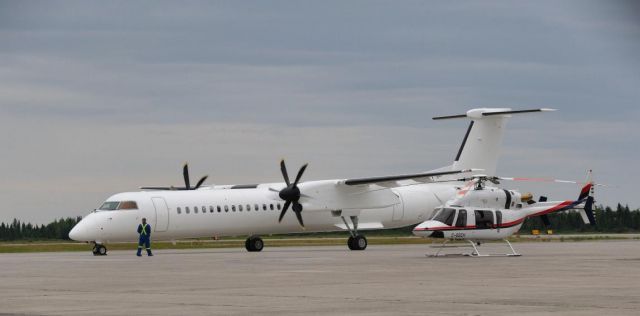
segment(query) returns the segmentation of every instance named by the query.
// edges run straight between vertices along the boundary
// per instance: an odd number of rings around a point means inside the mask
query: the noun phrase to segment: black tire
[[[347,243],[349,249],[351,250],[355,250],[354,244],[354,240],[355,240],[353,236],[349,236]]]
[[[245,243],[245,247],[247,251],[252,252],[254,251],[252,245],[251,241],[251,237],[250,237],[246,239]]]
[[[262,251],[263,247],[264,247],[264,243],[262,239],[258,237],[257,237],[253,239],[253,247],[254,251],[258,252]]]
[[[365,250],[368,244],[366,237],[362,235],[358,235],[354,238],[353,243],[354,250]]]
[[[107,248],[105,246],[101,245],[97,245],[96,247],[96,251],[98,255],[102,256],[107,255]]]
[[[245,248],[250,252],[259,252],[263,250],[264,244],[263,240],[260,237],[256,236],[251,236],[246,240],[245,244]]]
[[[94,246],[92,250],[92,252],[94,256],[98,256],[99,255],[97,246]]]

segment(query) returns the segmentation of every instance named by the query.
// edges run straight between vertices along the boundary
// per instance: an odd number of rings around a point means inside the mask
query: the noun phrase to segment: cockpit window
[[[100,206],[98,210],[115,210],[117,209],[120,202],[110,201],[106,201],[108,202],[104,202],[102,206]]]
[[[120,210],[129,210],[138,209],[137,203],[134,201],[125,201],[121,202],[118,208]]]
[[[432,219],[432,220],[437,221],[439,221],[447,225],[452,226],[455,215],[455,209],[446,208],[437,212]]]
[[[98,210],[110,211],[117,210],[133,210],[138,209],[137,203],[134,201],[108,201],[103,203],[103,204]]]

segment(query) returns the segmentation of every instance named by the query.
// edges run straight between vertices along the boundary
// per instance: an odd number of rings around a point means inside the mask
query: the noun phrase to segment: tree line
[[[68,234],[71,230],[83,217],[77,217],[75,218],[64,218],[58,219],[46,225],[34,225],[30,223],[25,223],[15,219],[10,223],[0,223],[0,240],[4,241],[23,240],[44,240],[48,239],[57,240],[69,240]]]
[[[555,233],[580,233],[584,232],[601,233],[617,233],[640,232],[640,209],[631,210],[628,206],[618,204],[615,210],[609,207],[598,206],[594,209],[597,225],[593,226],[584,224],[579,213],[574,211],[554,213],[549,215],[551,226]],[[0,241],[25,240],[69,240],[68,233],[83,217],[58,219],[46,225],[34,225],[30,223],[25,223],[15,219],[10,223],[0,223]],[[526,220],[519,232],[526,234],[535,229],[545,229],[544,225],[539,218],[531,218]],[[397,234],[411,234],[413,226],[388,231]],[[386,234],[381,231],[373,234]]]

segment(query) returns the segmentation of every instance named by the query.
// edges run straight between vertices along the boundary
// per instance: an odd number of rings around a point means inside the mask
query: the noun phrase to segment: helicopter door
[[[502,227],[502,212],[500,211],[496,211],[496,226],[498,233],[500,230],[501,225]]]

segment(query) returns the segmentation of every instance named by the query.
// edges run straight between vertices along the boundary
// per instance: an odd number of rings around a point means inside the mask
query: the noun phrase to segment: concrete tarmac
[[[278,315],[314,314],[367,315],[539,315],[640,315],[640,241],[598,241],[588,242],[517,243],[513,246],[524,256],[509,258],[502,257],[480,258],[459,257],[429,258],[424,255],[435,251],[426,245],[399,245],[371,246],[362,252],[348,251],[346,246],[312,247],[266,247],[262,253],[249,253],[242,249],[168,250],[156,252],[156,256],[137,258],[132,251],[111,251],[107,257],[95,257],[89,253],[54,253],[0,254],[0,315],[244,315],[255,314]],[[497,252],[504,249],[502,244],[488,244],[481,247],[481,251]]]

